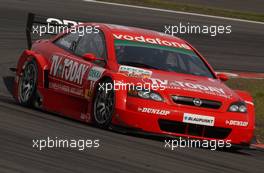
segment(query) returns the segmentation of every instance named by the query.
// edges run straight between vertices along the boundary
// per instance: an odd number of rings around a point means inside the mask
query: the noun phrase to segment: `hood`
[[[236,102],[240,97],[233,91],[229,88],[220,80],[206,77],[179,73],[162,71],[158,70],[154,70],[144,69],[143,73],[145,75],[140,75],[136,74],[136,76],[126,73],[122,73],[128,77],[126,82],[133,83],[148,83],[153,86],[151,87],[158,86],[158,92],[162,93],[168,96],[172,96],[172,95],[189,97],[220,101],[223,102],[227,101],[230,102],[235,100]],[[147,77],[145,74],[149,74],[147,75]]]

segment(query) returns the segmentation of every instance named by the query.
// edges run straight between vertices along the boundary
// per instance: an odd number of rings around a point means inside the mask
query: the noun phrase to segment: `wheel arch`
[[[110,79],[115,85],[115,82],[122,81],[124,83],[125,83],[125,79],[123,75],[114,73],[107,73],[99,79],[96,83],[95,87],[94,88],[94,93],[97,92],[97,88],[99,87],[99,83],[105,81],[103,80]],[[115,92],[115,100],[116,102],[115,107],[117,108],[124,109],[126,106],[127,91],[125,90],[117,90],[113,91]],[[94,97],[93,100],[94,102]],[[95,97],[95,94],[94,95]]]
[[[29,50],[25,50],[22,54],[18,62],[17,67],[17,76],[20,76],[24,69],[27,62],[30,62],[31,60],[35,60],[37,64],[38,68],[38,86],[40,87],[47,88],[48,86],[48,80],[49,66],[48,62],[46,58],[40,54],[36,53],[35,51]]]

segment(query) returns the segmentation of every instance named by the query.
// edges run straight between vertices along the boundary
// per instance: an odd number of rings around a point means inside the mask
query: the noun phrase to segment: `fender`
[[[113,81],[118,82],[116,81],[120,81],[124,82],[123,77],[124,79],[124,76],[119,74],[112,73],[111,71],[107,70],[106,70],[98,80],[96,80],[92,89],[91,91],[91,86],[88,85],[91,85],[89,80],[86,80],[85,87],[84,85],[85,91],[84,96],[90,103],[88,106],[86,113],[88,117],[91,116],[89,112],[91,112],[93,109],[93,104],[92,104],[94,101],[96,90],[99,86],[99,83],[107,78],[109,78]],[[119,91],[115,91],[115,98],[116,102],[115,107],[124,109],[126,105],[126,92],[128,91],[120,90]],[[90,92],[92,93],[87,93]]]
[[[126,105],[127,93],[126,87],[125,89],[116,90],[115,92],[115,96],[116,102],[115,107],[118,109],[125,109]],[[111,78],[116,83],[118,82],[127,83],[125,79],[124,75],[116,73],[108,73],[107,76]]]
[[[107,78],[109,78],[113,81],[115,82],[119,82],[119,81],[123,83],[126,83],[124,76],[121,74],[116,74],[109,71],[106,71],[98,81],[96,81],[95,86],[93,89],[93,93],[95,93],[95,91],[98,86],[99,82]],[[123,90],[116,90],[115,93],[116,104],[116,108],[120,108],[124,109],[126,105],[126,99],[127,91],[122,89]]]
[[[24,50],[24,51],[20,57],[17,66],[17,76],[20,76],[25,66],[26,62],[31,60],[33,59],[37,62],[38,66],[38,86],[41,87],[48,87],[48,76],[49,66],[48,62],[42,55],[35,52],[36,51],[28,50]]]
[[[241,98],[247,102],[249,102],[253,103],[253,99],[249,92],[240,90],[234,90]]]

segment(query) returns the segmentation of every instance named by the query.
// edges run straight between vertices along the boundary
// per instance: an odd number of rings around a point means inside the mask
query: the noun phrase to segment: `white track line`
[[[132,5],[123,4],[108,2],[101,1],[89,0],[83,0],[84,2],[95,3],[111,5],[124,7],[135,8],[149,10],[162,12],[171,13],[187,15],[197,16],[202,17],[213,18],[227,20],[235,21],[239,22],[243,22],[257,24],[264,24],[264,22],[253,21],[249,20],[233,18],[217,16],[209,15],[194,13],[179,11],[170,10],[155,8],[147,7]]]

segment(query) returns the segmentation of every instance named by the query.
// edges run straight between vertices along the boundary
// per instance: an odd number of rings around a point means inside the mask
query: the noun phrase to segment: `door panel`
[[[68,33],[70,34],[64,36],[51,45],[49,50],[46,56],[48,57],[50,65],[49,78],[49,83],[50,99],[55,100],[53,99],[58,98],[56,102],[48,106],[56,110],[56,111],[72,117],[76,119],[80,119],[85,114],[89,114],[91,104],[89,104],[90,100],[87,97],[87,89],[92,90],[97,79],[99,79],[97,75],[89,78],[89,73],[93,71],[99,72],[103,72],[105,69],[89,61],[83,59],[82,56],[85,53],[93,53],[98,57],[106,58],[105,41],[97,35],[90,34],[86,36],[81,37],[77,34]],[[74,50],[78,50],[77,52]]]

